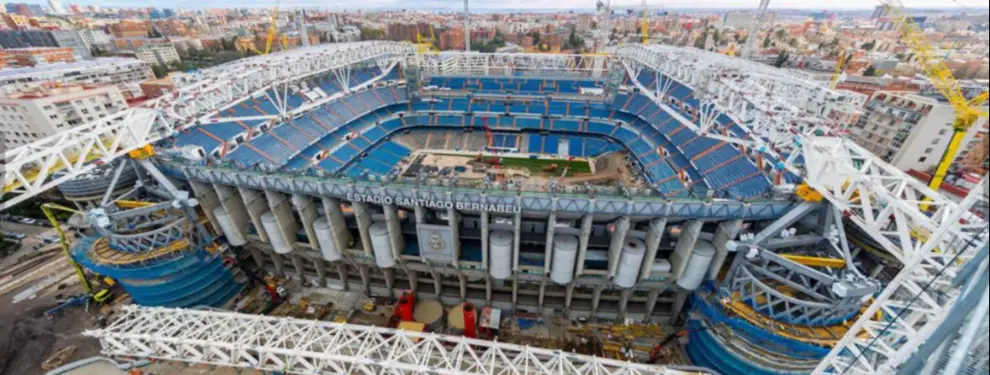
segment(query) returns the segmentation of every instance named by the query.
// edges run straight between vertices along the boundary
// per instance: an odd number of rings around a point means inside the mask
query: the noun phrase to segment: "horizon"
[[[336,10],[362,10],[385,11],[408,10],[433,11],[461,11],[463,7],[462,2],[455,0],[415,0],[416,4],[400,0],[367,0],[363,2],[364,6],[353,6],[351,2],[335,1],[318,4],[303,0],[287,0],[281,2],[280,8],[301,8]],[[230,0],[220,0],[204,4],[204,2],[188,0],[122,0],[108,5],[103,1],[82,0],[78,1],[62,1],[63,6],[74,5],[91,5],[113,8],[166,8],[187,10],[236,9],[268,9],[275,4],[271,1],[252,1],[248,3]],[[470,4],[472,13],[519,13],[578,12],[583,13],[596,11],[592,0],[509,0],[497,2],[499,6],[492,6],[485,4]],[[647,8],[656,11],[664,10],[715,11],[756,10],[758,5],[751,0],[713,0],[706,4],[700,4],[686,0],[647,1]],[[873,10],[878,4],[847,0],[810,3],[805,1],[789,0],[770,4],[770,11],[817,11],[848,12]],[[928,5],[926,0],[904,0],[904,6],[913,11],[946,11],[960,13],[990,11],[990,6],[983,0],[958,0],[953,4],[937,6]],[[615,12],[641,8],[641,3],[634,1],[624,1],[617,4],[613,2],[612,7]],[[20,2],[48,7],[48,0],[28,0]],[[580,4],[589,4],[587,7]]]

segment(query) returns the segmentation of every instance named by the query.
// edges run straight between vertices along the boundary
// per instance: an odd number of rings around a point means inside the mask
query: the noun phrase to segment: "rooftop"
[[[98,59],[72,62],[56,63],[32,67],[0,69],[0,79],[5,78],[13,78],[55,72],[75,70],[96,69],[116,65],[122,66],[127,65],[144,64],[142,61],[129,58],[102,58]]]

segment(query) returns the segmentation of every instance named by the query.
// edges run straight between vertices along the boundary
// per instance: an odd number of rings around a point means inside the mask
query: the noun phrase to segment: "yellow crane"
[[[270,24],[268,32],[264,54],[268,55],[271,51],[271,48],[277,33],[278,33],[278,29],[277,24],[280,4],[280,0],[279,0],[272,11]]]
[[[642,8],[643,6],[642,13],[641,28],[642,34],[642,45],[649,45],[649,24],[648,15],[647,0],[642,0]]]
[[[936,49],[924,34],[922,30],[907,14],[900,0],[880,0],[887,13],[898,26],[904,43],[913,51],[918,62],[923,68],[937,90],[951,103],[955,110],[955,118],[953,122],[953,135],[949,145],[944,154],[929,185],[931,189],[937,191],[944,180],[950,166],[954,161],[968,131],[977,121],[981,117],[988,114],[979,107],[986,104],[988,99],[987,93],[978,96],[972,100],[967,100],[963,93],[960,85],[946,66],[936,55]]]
[[[830,81],[829,88],[834,91],[837,87],[839,79],[843,71],[843,67],[846,62],[848,58],[846,55],[845,50],[841,50],[839,54],[836,67],[833,75]]]
[[[417,50],[420,54],[432,52],[440,50],[437,48],[435,42],[436,34],[432,26],[432,24],[428,24],[429,38],[423,36],[422,33],[417,33]]]

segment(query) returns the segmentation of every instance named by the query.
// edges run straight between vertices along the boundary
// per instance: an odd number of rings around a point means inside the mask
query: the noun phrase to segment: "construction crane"
[[[436,45],[436,35],[435,31],[432,26],[432,24],[428,24],[429,37],[424,37],[422,33],[417,33],[416,37],[417,39],[417,50],[420,54],[432,52],[440,50]]]
[[[642,43],[644,45],[649,45],[649,24],[648,15],[647,0],[642,0],[642,17],[641,21]]]
[[[987,92],[971,100],[966,99],[960,85],[946,66],[936,55],[936,49],[924,34],[922,30],[907,14],[900,0],[880,0],[887,12],[898,26],[903,41],[914,53],[918,62],[922,67],[935,87],[955,109],[955,118],[953,122],[953,136],[929,184],[932,190],[938,191],[945,178],[949,168],[955,160],[966,134],[979,118],[988,114],[979,107],[986,104],[988,99]]]
[[[829,86],[830,90],[835,90],[839,82],[840,77],[842,74],[844,66],[848,58],[846,55],[845,50],[841,50],[839,54],[835,70],[831,78]]]
[[[275,6],[272,11],[270,24],[266,41],[266,44],[264,52],[265,56],[271,52],[271,48],[277,33],[278,33],[278,29],[277,24],[280,4],[280,0],[277,0]]]

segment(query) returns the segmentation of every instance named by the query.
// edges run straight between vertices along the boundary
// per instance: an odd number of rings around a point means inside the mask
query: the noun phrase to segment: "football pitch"
[[[551,165],[556,164],[557,166],[555,173],[562,173],[565,168],[569,166],[568,175],[581,174],[592,174],[591,166],[587,160],[579,159],[572,161],[563,160],[541,159],[522,158],[512,157],[501,157],[502,166],[508,168],[518,168],[528,170],[535,175],[544,174],[544,168]],[[485,155],[486,160],[491,156]]]

